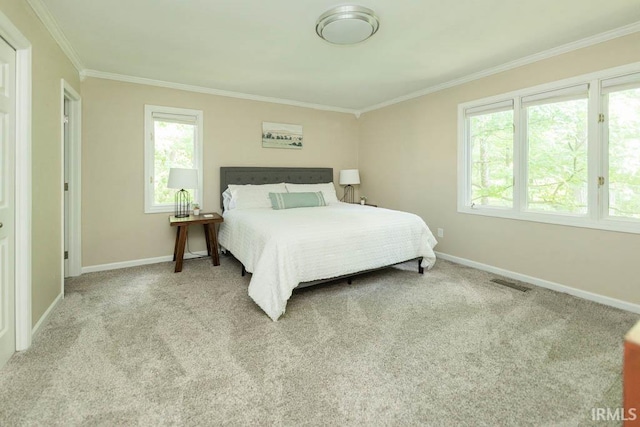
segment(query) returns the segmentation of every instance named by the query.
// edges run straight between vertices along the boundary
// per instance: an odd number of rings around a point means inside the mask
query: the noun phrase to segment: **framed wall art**
[[[275,148],[298,149],[303,149],[303,129],[301,125],[275,123],[267,122],[262,122],[262,144],[263,148]]]

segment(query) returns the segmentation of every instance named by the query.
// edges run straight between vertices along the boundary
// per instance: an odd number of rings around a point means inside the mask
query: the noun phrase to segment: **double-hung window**
[[[176,190],[167,187],[170,168],[183,168],[196,169],[198,173],[198,189],[186,189],[190,194],[193,202],[202,204],[202,160],[203,114],[201,110],[196,110],[150,105],[145,105],[145,213],[172,212],[174,208],[174,199]]]
[[[577,226],[640,233],[640,64],[634,64],[459,105],[459,173],[458,212]]]

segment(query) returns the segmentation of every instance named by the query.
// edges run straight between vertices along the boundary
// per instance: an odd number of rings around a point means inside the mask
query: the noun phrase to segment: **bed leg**
[[[242,270],[241,274],[243,278],[244,277],[246,272],[245,266],[243,264],[242,266]]]
[[[418,261],[418,270],[419,274],[424,274],[424,269],[421,265],[423,258],[419,258]]]

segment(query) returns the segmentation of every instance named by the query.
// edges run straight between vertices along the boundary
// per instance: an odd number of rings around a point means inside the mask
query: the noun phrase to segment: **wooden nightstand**
[[[174,249],[175,272],[181,272],[183,263],[184,251],[187,238],[187,230],[190,225],[202,224],[204,228],[208,255],[212,256],[212,261],[215,266],[220,265],[219,256],[216,223],[222,223],[223,219],[219,214],[215,213],[208,214],[202,213],[196,216],[192,215],[184,218],[176,218],[174,215],[169,217],[170,226],[177,227],[175,244]],[[205,215],[212,215],[212,217],[205,217]]]

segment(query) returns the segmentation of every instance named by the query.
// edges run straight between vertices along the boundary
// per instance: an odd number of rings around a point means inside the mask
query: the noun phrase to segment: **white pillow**
[[[227,185],[231,193],[231,200],[229,204],[230,209],[264,208],[271,208],[271,202],[269,196],[269,192],[287,192],[284,182],[277,184],[272,184],[254,185],[250,184],[244,185]]]
[[[224,211],[226,211],[231,210],[235,208],[235,203],[236,202],[232,203],[232,197],[231,192],[229,188],[228,188],[222,193],[223,201],[223,207]]]
[[[303,192],[322,192],[325,201],[328,205],[331,204],[339,203],[339,202],[333,182],[328,183],[308,184],[300,184],[286,183],[286,187],[288,192],[294,193]]]

